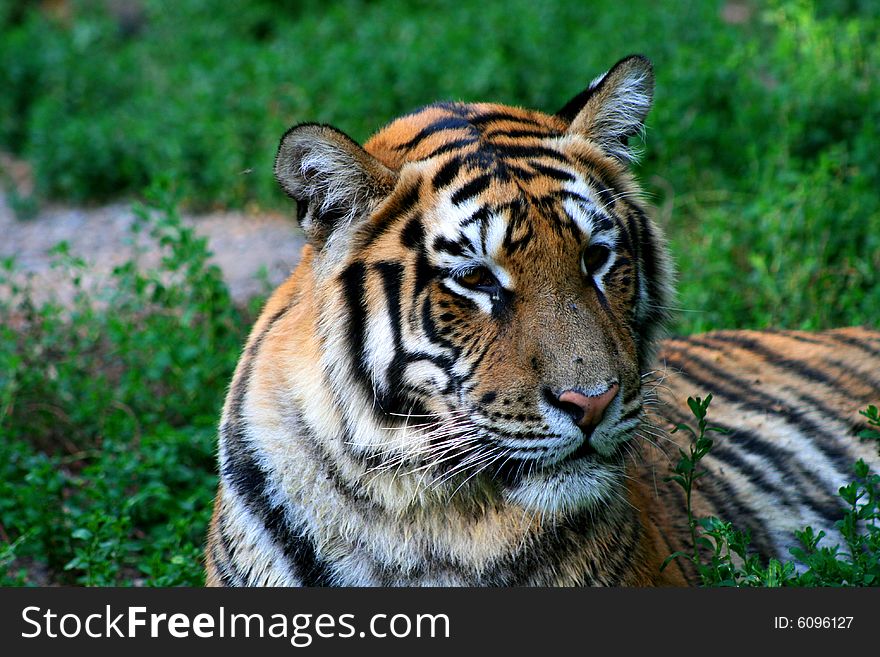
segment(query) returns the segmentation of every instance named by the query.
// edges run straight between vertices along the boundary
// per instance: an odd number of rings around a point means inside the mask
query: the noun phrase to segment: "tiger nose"
[[[588,396],[574,390],[567,390],[558,397],[559,406],[571,416],[577,426],[584,430],[592,429],[600,423],[607,408],[617,394],[620,386],[616,383],[612,383],[606,391],[596,396]]]

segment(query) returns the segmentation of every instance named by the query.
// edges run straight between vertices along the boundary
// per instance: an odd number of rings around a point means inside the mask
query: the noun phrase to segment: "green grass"
[[[158,586],[202,583],[201,551],[216,483],[214,453],[219,409],[251,317],[234,306],[217,268],[207,263],[207,243],[181,224],[169,195],[158,195],[151,208],[139,207],[139,230],[147,230],[164,255],[157,270],[145,269],[135,260],[115,269],[112,282],[100,290],[79,289],[72,309],[50,301],[36,306],[28,289],[11,281],[12,262],[4,263],[0,284],[9,293],[0,297],[0,539],[0,584],[39,582],[38,573],[46,572],[50,582],[91,585],[129,584],[145,581]],[[56,251],[56,261],[76,283],[84,265],[62,245]]]
[[[732,25],[721,18],[723,2],[685,1],[662,7],[646,0],[627,3],[512,0],[503,2],[255,0],[245,3],[144,0],[141,18],[120,20],[93,0],[71,1],[70,19],[53,18],[28,3],[0,3],[0,147],[32,163],[36,182],[34,197],[8,197],[24,217],[48,200],[88,203],[135,197],[161,180],[175,180],[176,196],[155,195],[141,225],[161,242],[167,259],[153,272],[135,261],[118,269],[106,290],[81,289],[73,309],[51,302],[35,306],[28,289],[7,285],[15,263],[6,263],[0,284],[0,584],[48,581],[75,584],[195,584],[201,581],[200,553],[215,483],[214,440],[220,404],[253,313],[234,307],[217,270],[206,263],[208,246],[179,224],[175,207],[291,208],[271,179],[272,160],[283,129],[299,121],[331,122],[361,141],[394,116],[438,99],[491,100],[554,111],[621,56],[641,51],[656,63],[657,91],[638,174],[652,197],[678,263],[680,297],[675,332],[740,327],[820,328],[846,324],[880,325],[880,94],[875,79],[880,66],[880,5],[856,0],[751,2],[748,21]],[[84,265],[62,246],[55,258],[76,280]]]

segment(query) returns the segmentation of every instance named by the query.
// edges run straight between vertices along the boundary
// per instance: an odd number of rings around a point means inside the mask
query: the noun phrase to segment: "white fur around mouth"
[[[505,493],[508,501],[530,511],[554,514],[570,513],[584,509],[597,508],[617,495],[623,485],[621,468],[597,462],[593,459],[582,458],[563,462],[554,468],[539,470],[529,474]]]

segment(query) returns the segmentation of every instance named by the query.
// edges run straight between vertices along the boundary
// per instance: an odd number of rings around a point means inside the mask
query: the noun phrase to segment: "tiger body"
[[[702,463],[708,474],[695,487],[693,506],[697,516],[718,516],[750,532],[752,549],[764,558],[790,559],[789,548],[796,544],[794,532],[809,526],[828,535],[822,545],[832,545],[841,539],[834,523],[843,517],[844,506],[837,490],[854,479],[853,465],[861,457],[876,472],[880,465],[877,444],[857,438],[869,426],[859,411],[880,398],[880,331],[853,327],[813,333],[798,331],[720,331],[664,341],[657,365],[670,375],[660,385],[656,425],[669,427],[679,423],[697,424],[683,402],[697,391],[711,391],[714,397],[709,410],[710,424],[726,430],[727,434],[713,436],[715,444]],[[651,449],[640,474],[643,479],[667,471],[688,437],[676,433],[674,449]],[[691,549],[688,527],[679,518],[667,534],[678,549]],[[672,509],[685,508],[680,488],[659,485]]]
[[[792,510],[826,528],[833,494],[856,455],[871,452],[850,436],[859,400],[876,401],[880,335],[866,331],[798,337],[738,332],[667,341],[658,360],[655,350],[672,294],[669,256],[628,169],[627,138],[639,130],[650,106],[653,77],[646,59],[624,59],[554,116],[501,105],[450,103],[433,105],[398,119],[361,146],[330,127],[304,123],[284,134],[276,161],[276,178],[298,205],[300,222],[310,241],[295,272],[271,297],[252,331],[229,390],[220,427],[220,480],[206,553],[209,585],[401,586],[420,585],[683,585],[691,575],[674,563],[661,572],[660,563],[683,542],[686,528],[681,497],[665,482],[672,443],[651,437],[675,418],[687,394],[716,391],[713,418],[740,430],[718,456],[695,503],[699,512],[720,509],[757,527],[758,548],[772,555],[782,549]],[[793,362],[816,373],[804,391],[789,386]],[[713,384],[693,389],[691,363]],[[755,461],[770,453],[772,473]],[[822,403],[806,410],[782,404]],[[735,483],[727,483],[727,471],[738,468]]]

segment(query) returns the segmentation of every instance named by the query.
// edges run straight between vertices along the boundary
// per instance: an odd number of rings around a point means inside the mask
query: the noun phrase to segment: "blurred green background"
[[[0,573],[8,582],[131,583],[187,584],[200,582],[199,552],[213,491],[213,433],[226,383],[254,311],[233,305],[217,270],[207,263],[207,246],[178,222],[175,208],[291,209],[271,178],[271,165],[278,139],[287,126],[304,120],[332,123],[360,141],[395,116],[437,99],[488,100],[554,111],[622,56],[642,52],[656,64],[657,89],[638,173],[652,198],[678,264],[681,313],[672,329],[681,333],[729,327],[819,328],[849,324],[880,325],[880,3],[864,0],[617,2],[507,0],[503,2],[256,0],[245,2],[133,0],[2,1],[0,14],[0,148],[32,164],[36,182],[34,199],[8,198],[23,208],[48,199],[84,204],[139,197],[158,180],[172,180],[177,194],[152,193],[143,225],[163,242],[166,255],[160,271],[141,271],[135,262],[117,271],[113,315],[82,293],[73,314],[52,304],[34,304],[26,289],[6,286],[0,305]],[[61,248],[58,261],[74,273],[83,264]]]

